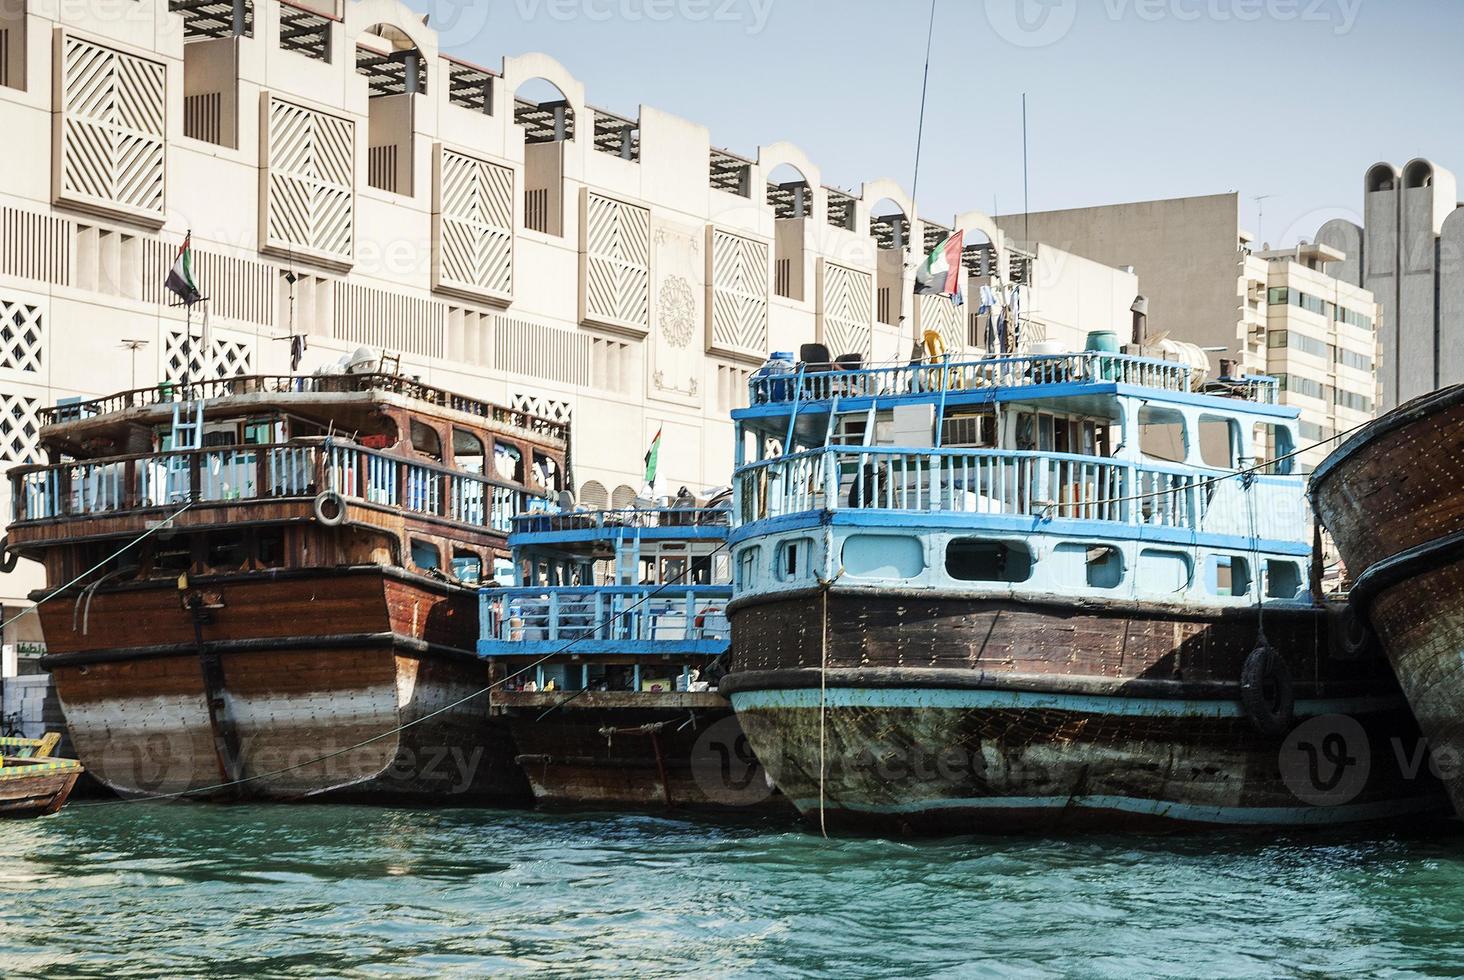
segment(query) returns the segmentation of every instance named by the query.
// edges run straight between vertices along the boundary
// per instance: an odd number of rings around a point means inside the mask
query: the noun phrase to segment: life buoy
[[[696,629],[701,630],[705,628],[707,618],[710,616],[722,615],[723,609],[719,607],[708,607],[697,613],[694,619],[694,625]]]
[[[8,574],[14,570],[18,562],[19,556],[8,549],[8,534],[0,538],[0,573]]]
[[[1328,638],[1332,653],[1338,660],[1356,660],[1375,655],[1378,651],[1376,638],[1364,615],[1353,605],[1350,603],[1330,610],[1328,616]]]
[[[346,503],[342,495],[335,491],[329,490],[321,493],[314,499],[314,514],[317,521],[324,526],[331,527],[339,526],[345,522],[347,514]]]
[[[1242,668],[1240,683],[1242,704],[1251,722],[1261,734],[1275,736],[1284,734],[1291,724],[1294,706],[1292,677],[1284,659],[1262,638],[1247,657]]]

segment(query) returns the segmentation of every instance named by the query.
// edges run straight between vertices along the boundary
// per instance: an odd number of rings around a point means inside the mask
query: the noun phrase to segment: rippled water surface
[[[926,975],[1106,976],[1454,975],[1464,971],[1464,839],[1230,837],[973,839],[945,841],[823,840],[779,820],[750,823],[616,815],[562,815],[474,810],[422,811],[320,806],[86,805],[80,800],[55,817],[0,825],[0,974],[7,976],[453,976],[536,970],[562,975],[637,971],[645,974],[905,976]]]

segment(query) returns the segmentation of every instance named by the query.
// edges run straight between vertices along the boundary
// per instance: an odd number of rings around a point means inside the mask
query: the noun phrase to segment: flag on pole
[[[658,461],[663,429],[659,428],[645,456],[645,481],[648,486],[655,488],[658,474]]]
[[[926,258],[916,271],[914,293],[919,294],[936,294],[949,296],[958,306],[963,303],[961,282],[963,269],[961,260],[963,248],[964,231],[956,231],[941,242]]]
[[[193,269],[190,231],[186,236],[174,263],[165,280],[164,286],[178,296],[183,304],[190,307],[202,298],[193,275]]]

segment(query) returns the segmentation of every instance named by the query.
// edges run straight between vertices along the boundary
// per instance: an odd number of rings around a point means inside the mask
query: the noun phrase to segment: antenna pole
[[[928,89],[928,82],[933,34],[937,0],[931,0],[931,7],[928,32],[917,133],[917,141],[911,193],[912,204],[919,210],[915,200],[918,192],[918,182],[923,136],[923,127]]]
[[[1029,176],[1028,155],[1027,106],[1027,97],[1025,91],[1022,95],[1022,124],[1024,212],[1024,248],[1030,248],[1031,241],[1030,230]]]

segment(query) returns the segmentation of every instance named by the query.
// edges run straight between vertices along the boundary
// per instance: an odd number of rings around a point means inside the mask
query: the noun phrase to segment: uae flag
[[[662,438],[662,429],[658,427],[658,431],[652,442],[648,451],[645,456],[645,483],[654,489],[657,481],[659,452]]]
[[[963,303],[961,284],[962,270],[962,256],[964,231],[958,231],[943,240],[926,258],[916,272],[914,292],[918,294],[936,294],[949,296],[958,305]]]
[[[164,286],[178,296],[183,304],[190,307],[202,298],[194,279],[191,246],[191,230],[186,236],[175,261],[165,280]]]

